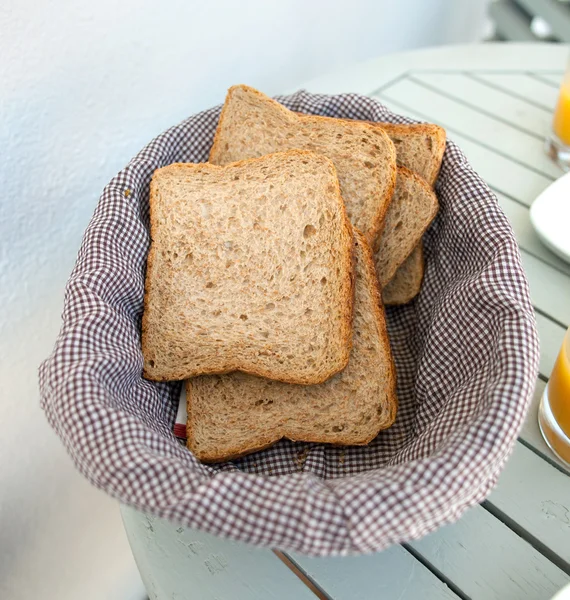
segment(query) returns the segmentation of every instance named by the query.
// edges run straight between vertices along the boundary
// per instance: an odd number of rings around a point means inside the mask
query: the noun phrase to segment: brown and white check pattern
[[[455,143],[448,142],[437,190],[442,210],[425,237],[427,272],[421,295],[410,305],[388,309],[389,330],[398,372],[399,413],[395,425],[366,447],[344,448],[284,441],[265,451],[219,466],[202,465],[172,435],[181,383],[156,384],[143,379],[140,334],[146,259],[149,246],[148,213],[149,182],[154,169],[174,162],[206,162],[220,112],[220,106],[187,119],[154,139],[107,185],[88,228],[66,290],[62,329],[52,355],[40,367],[41,405],[79,470],[95,485],[127,504],[185,525],[251,543],[319,555],[345,554],[378,550],[395,543],[417,537],[458,518],[467,507],[483,499],[491,489],[512,448],[524,418],[537,373],[539,352],[533,310],[514,235],[492,192],[474,172]],[[323,96],[301,92],[278,99],[289,108],[303,112],[376,121],[407,122],[370,98],[355,95]]]

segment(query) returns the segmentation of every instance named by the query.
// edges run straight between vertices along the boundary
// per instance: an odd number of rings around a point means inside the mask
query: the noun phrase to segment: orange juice
[[[570,463],[570,328],[566,334],[564,341],[543,396],[539,413],[539,422],[543,435],[550,446],[565,462]]]
[[[565,78],[561,86],[557,104],[554,115],[553,124],[553,130],[555,134],[565,145],[570,146],[570,82]]]
[[[567,335],[556,362],[548,383],[548,394],[552,412],[557,422],[566,435],[570,437],[570,339],[570,335]]]

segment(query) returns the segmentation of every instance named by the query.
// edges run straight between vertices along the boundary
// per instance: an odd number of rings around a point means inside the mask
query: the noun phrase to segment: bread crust
[[[208,160],[214,164],[219,162],[223,152],[221,148],[222,143],[221,139],[223,127],[231,101],[237,90],[243,90],[265,103],[269,103],[294,126],[302,121],[315,124],[326,121],[349,123],[352,128],[360,128],[364,131],[371,132],[380,136],[388,156],[388,169],[386,188],[380,200],[375,216],[364,233],[368,243],[373,244],[381,231],[383,226],[385,216],[389,206],[396,184],[396,150],[388,134],[381,128],[375,127],[373,122],[343,119],[313,115],[305,115],[290,110],[275,100],[249,86],[241,84],[229,88],[220,116]]]
[[[367,269],[372,272],[373,290],[373,294],[375,298],[374,307],[376,314],[376,320],[384,346],[389,357],[389,361],[391,368],[391,380],[388,385],[390,393],[390,412],[385,422],[380,425],[379,431],[387,428],[391,426],[395,420],[398,406],[396,391],[396,371],[387,330],[385,313],[382,298],[380,285],[376,276],[373,251],[368,244],[364,243],[362,245]]]
[[[218,451],[214,448],[207,451],[201,451],[196,443],[193,426],[194,420],[192,398],[192,380],[186,381],[187,415],[187,446],[195,455],[198,459],[205,463],[223,462],[236,459],[271,446],[284,438],[293,441],[300,441],[310,443],[324,443],[341,446],[351,445],[356,446],[369,444],[377,435],[380,431],[392,425],[396,417],[397,409],[396,382],[396,373],[387,332],[385,316],[380,293],[380,288],[375,273],[375,269],[372,251],[367,243],[363,234],[355,230],[355,244],[361,245],[362,251],[361,256],[363,261],[362,268],[366,273],[367,280],[370,286],[369,291],[372,297],[372,308],[374,321],[389,371],[384,388],[388,402],[382,405],[383,419],[378,420],[376,427],[365,436],[358,438],[347,438],[346,434],[339,433],[336,437],[327,436],[326,440],[318,435],[306,434],[300,438],[293,435],[287,431],[287,424],[283,422],[276,425],[274,432],[262,432],[255,444],[235,445],[224,451]]]
[[[410,268],[404,263],[400,266],[391,282],[385,287],[382,294],[385,305],[391,306],[407,304],[420,293],[423,280],[425,267],[424,263],[422,242],[414,248],[408,260],[412,257],[414,257],[416,252],[420,254],[412,267],[414,270],[412,285],[405,286],[402,291],[401,287],[394,291],[398,277],[404,276],[405,270]]]
[[[221,144],[221,135],[222,125],[226,117],[229,105],[232,98],[236,91],[242,89],[255,96],[264,102],[269,102],[274,105],[275,109],[288,118],[293,124],[295,121],[295,113],[289,110],[274,99],[269,97],[252,87],[243,84],[239,84],[230,87],[227,92],[225,101],[222,108],[210,152],[208,162],[215,164],[218,162],[221,152],[220,148]]]
[[[395,124],[383,122],[376,123],[385,130],[388,135],[405,135],[411,133],[429,135],[434,145],[432,155],[432,159],[430,172],[426,176],[425,181],[433,188],[437,180],[441,167],[446,146],[446,133],[445,129],[435,124],[426,123],[410,124]],[[390,297],[389,305],[399,305],[408,303],[419,294],[423,281],[425,268],[422,245],[421,242],[416,246],[419,257],[414,275],[414,280],[411,286],[406,289],[407,293],[400,296],[396,295]],[[397,277],[398,271],[396,271],[391,280],[392,281]]]
[[[436,182],[441,166],[446,146],[446,133],[445,129],[435,124],[428,123],[396,124],[380,121],[362,121],[382,129],[390,136],[423,135],[429,136],[432,142],[431,165],[428,173],[426,173],[425,181],[433,188]],[[409,302],[419,293],[423,279],[424,269],[424,265],[423,254],[421,244],[418,244],[420,259],[417,263],[417,270],[414,275],[415,279],[412,286],[407,288],[407,294],[399,296],[392,296],[391,304],[403,304]],[[307,117],[308,115],[299,112],[300,117]],[[392,279],[398,275],[397,269],[391,278]],[[352,121],[350,118],[345,120]]]
[[[369,244],[373,245],[380,235],[384,225],[384,221],[392,199],[396,184],[397,177],[396,152],[394,145],[384,130],[380,128],[376,128],[383,133],[383,141],[386,143],[389,154],[389,170],[388,183],[385,191],[382,197],[382,202],[374,220],[366,231],[362,232]],[[306,122],[333,121],[340,121],[332,117],[316,116],[304,116],[303,118]],[[364,125],[364,129],[374,130],[375,128],[371,127],[371,123],[363,121],[353,121],[345,120],[345,122],[350,122],[354,125]]]
[[[353,122],[358,122],[365,123],[383,130],[391,138],[390,134],[395,135],[427,135],[435,145],[432,149],[432,162],[430,170],[425,179],[430,186],[434,186],[440,170],[446,145],[446,130],[442,127],[432,123],[423,123],[395,124],[390,122],[328,117],[320,117]],[[296,112],[296,114],[303,118],[313,117],[315,115],[300,112]],[[396,152],[396,161],[397,159],[397,150]]]
[[[305,150],[290,150],[286,152],[278,152],[258,158],[245,159],[223,166],[207,163],[174,163],[156,170],[151,181],[149,198],[150,208],[150,229],[151,243],[147,261],[147,268],[145,278],[144,310],[142,320],[141,344],[143,357],[149,356],[148,325],[148,306],[153,284],[153,267],[156,249],[152,240],[153,232],[157,227],[155,204],[158,191],[156,176],[180,167],[194,171],[208,170],[213,171],[240,168],[266,160],[271,157],[309,156],[316,157],[327,164],[334,187],[333,193],[341,218],[342,225],[339,233],[345,249],[344,255],[346,258],[342,270],[344,280],[343,289],[345,298],[342,305],[344,317],[341,322],[341,341],[342,353],[335,368],[314,377],[304,377],[295,372],[277,378],[275,373],[261,368],[245,365],[239,360],[232,362],[228,361],[225,368],[203,368],[198,372],[192,372],[185,369],[179,370],[170,370],[159,375],[150,372],[143,367],[143,377],[152,381],[164,381],[181,380],[202,374],[222,374],[238,370],[252,375],[276,379],[288,383],[311,385],[322,383],[345,367],[348,362],[352,346],[352,321],[354,304],[353,241],[352,230],[341,195],[335,167],[331,160],[321,155]]]
[[[390,133],[403,135],[411,133],[416,134],[425,134],[429,136],[435,144],[432,154],[433,161],[429,176],[426,179],[427,183],[433,187],[437,179],[441,166],[446,145],[446,133],[445,129],[435,124],[428,123],[406,124],[396,124],[385,122],[368,122],[381,127],[390,137]]]
[[[191,396],[192,392],[192,380],[190,379],[185,382],[186,390],[186,399],[187,417],[186,426],[187,440],[186,444],[188,449],[192,452],[197,459],[204,463],[209,464],[231,461],[255,452],[263,450],[272,446],[279,441],[282,437],[276,439],[271,436],[264,435],[254,447],[244,448],[240,446],[232,446],[231,449],[222,455],[221,454],[201,452],[198,448],[195,441],[194,432],[192,425],[193,422]]]
[[[390,270],[385,276],[385,281],[380,282],[382,288],[388,285],[395,275],[398,269],[409,257],[420,242],[425,232],[437,214],[439,207],[438,201],[432,189],[425,180],[409,169],[402,166],[398,166],[398,176],[407,178],[423,189],[423,192],[432,199],[431,209],[429,213],[423,221],[421,228],[417,229],[414,236],[416,241],[403,256],[402,260],[397,263],[392,264]],[[380,250],[382,235],[380,235],[374,248],[375,254]]]

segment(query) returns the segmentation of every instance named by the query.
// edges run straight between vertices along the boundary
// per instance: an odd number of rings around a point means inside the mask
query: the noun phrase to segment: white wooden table
[[[568,52],[568,47],[524,44],[508,45],[491,44],[483,46],[458,46],[390,56],[306,84],[308,91],[331,93],[354,91],[376,97],[396,112],[445,126],[449,137],[459,143],[476,170],[494,190],[517,235],[531,290],[542,345],[539,377],[533,403],[521,437],[495,491],[486,502],[469,510],[460,521],[417,541],[364,557],[319,559],[292,554],[288,558],[326,598],[337,600],[469,598],[475,600],[547,600],[570,581],[570,473],[555,459],[541,438],[537,424],[537,406],[570,319],[570,267],[542,246],[531,227],[528,209],[537,194],[562,174],[543,153],[543,139],[549,130],[554,103]],[[316,598],[312,590],[272,552],[225,541],[123,508],[123,518],[137,563],[152,599],[205,600],[300,599]]]

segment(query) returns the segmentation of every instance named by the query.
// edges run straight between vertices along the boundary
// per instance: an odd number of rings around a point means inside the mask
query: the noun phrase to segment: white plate
[[[531,222],[541,241],[551,250],[566,261],[570,262],[570,173],[567,173],[553,183],[539,195],[532,205],[530,211]]]

